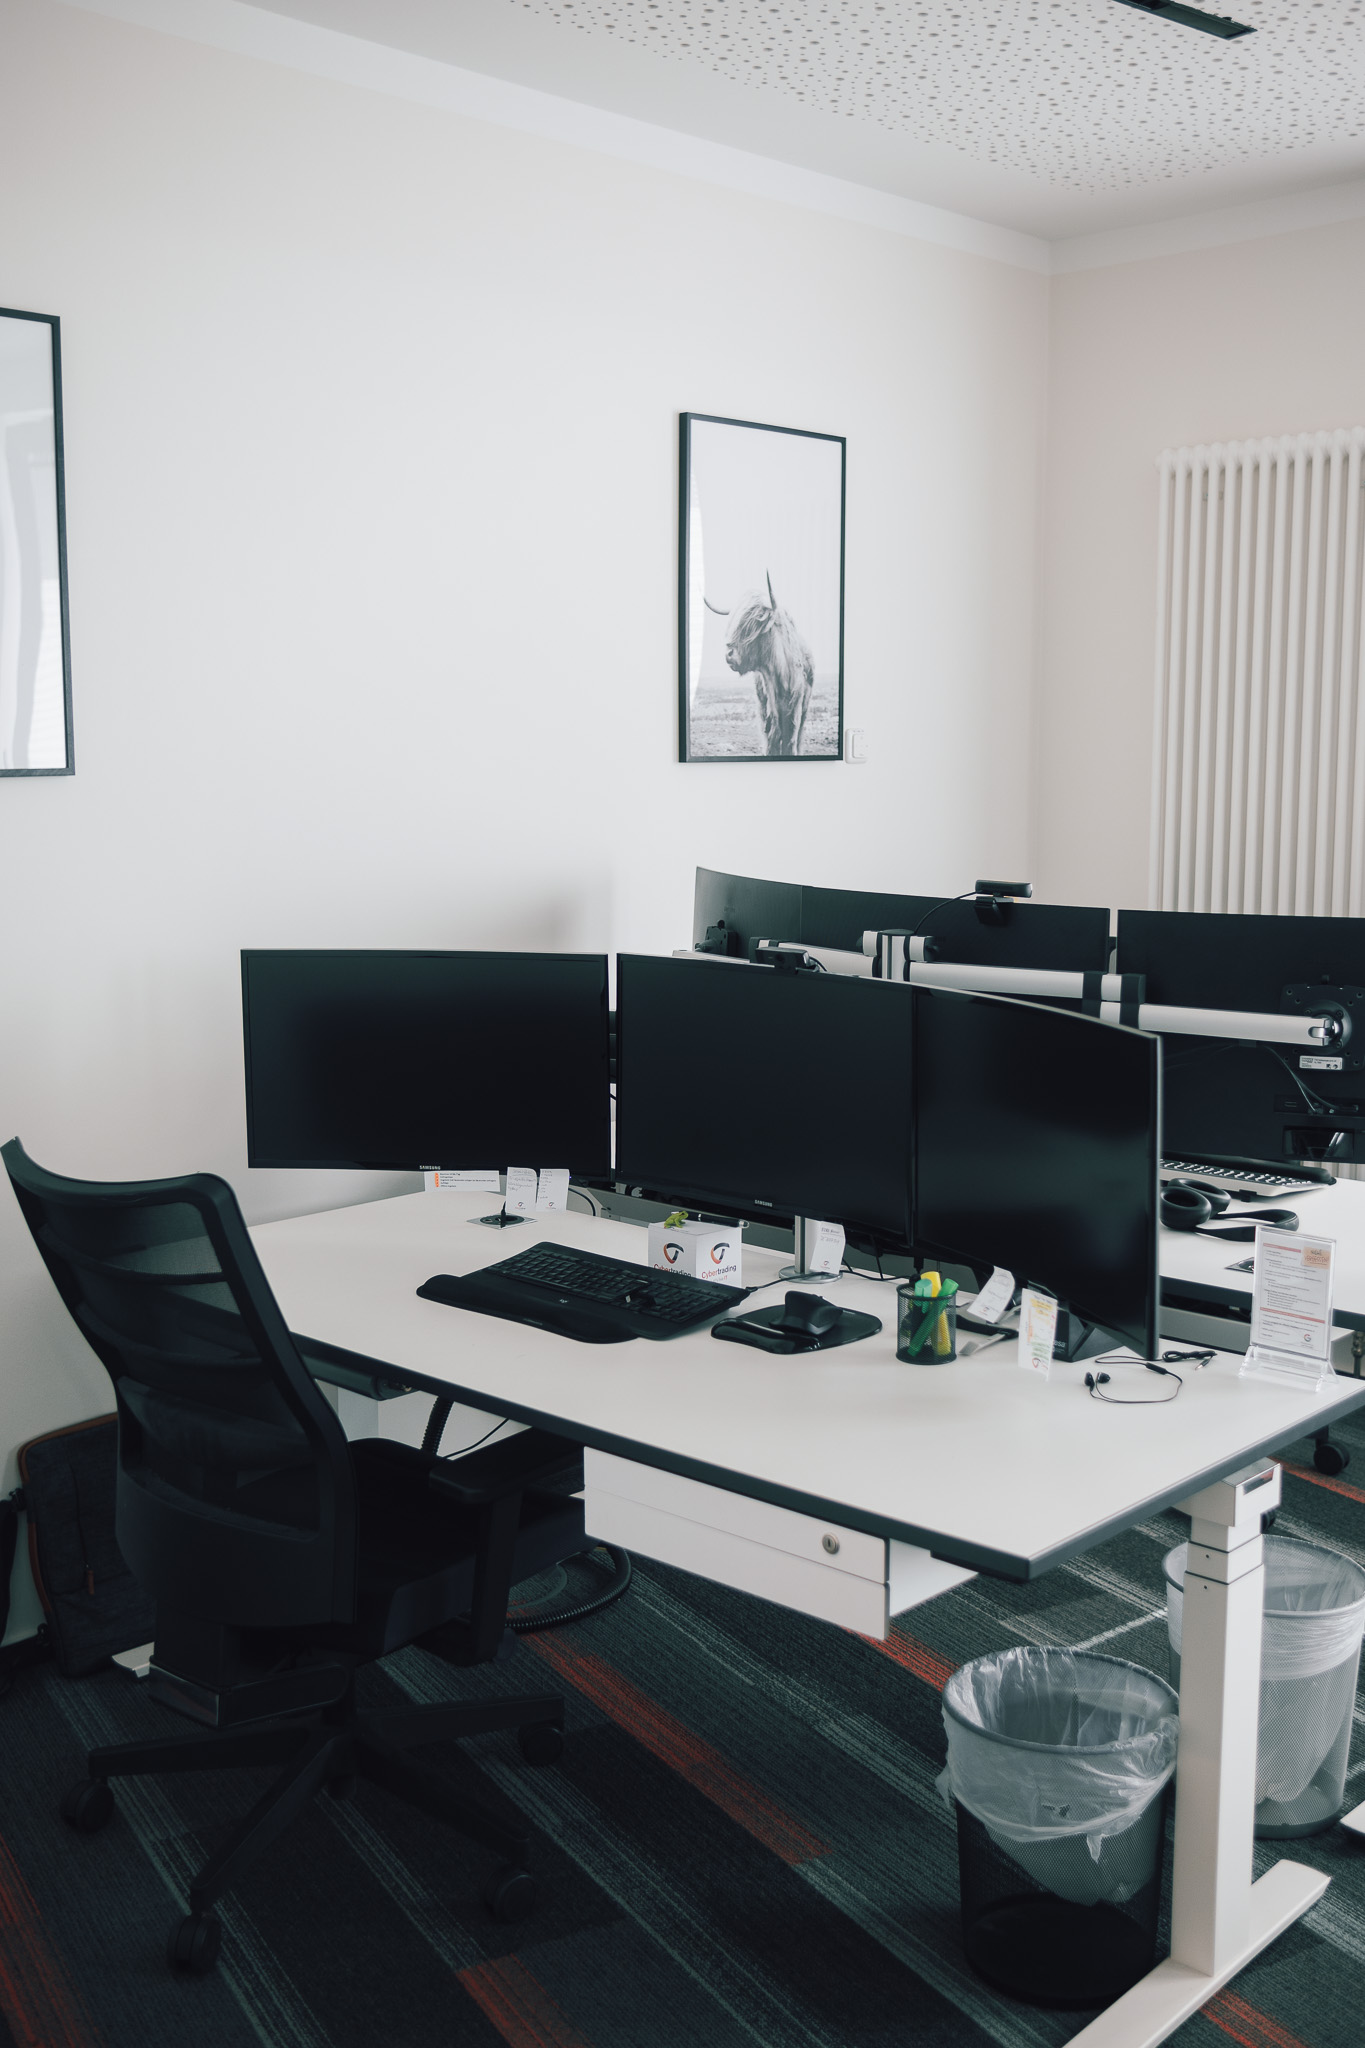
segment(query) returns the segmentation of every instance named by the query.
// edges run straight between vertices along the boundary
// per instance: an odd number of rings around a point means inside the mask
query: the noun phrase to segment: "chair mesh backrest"
[[[271,1625],[346,1618],[353,1596],[353,1522],[349,1454],[336,1416],[306,1371],[265,1281],[230,1189],[213,1175],[111,1187],[59,1179],[32,1166],[15,1140],[4,1148],[5,1161],[33,1236],[70,1312],[114,1381],[119,1415],[118,1535],[124,1556],[152,1595],[224,1623]]]

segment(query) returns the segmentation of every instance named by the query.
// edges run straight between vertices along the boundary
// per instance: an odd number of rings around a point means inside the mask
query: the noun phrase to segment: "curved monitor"
[[[1077,1315],[1157,1358],[1161,1043],[1155,1036],[1043,1006],[984,995],[912,988],[914,1009],[915,1249],[982,1268],[999,1265],[1021,1282],[1044,1285]]]
[[[1354,1030],[1346,1046],[1331,1054],[1218,1038],[1172,1035],[1165,1040],[1164,1144],[1167,1155],[1243,1156],[1266,1161],[1365,1161],[1365,1034]],[[1144,974],[1149,1003],[1276,1013],[1332,1000],[1353,1011],[1353,1023],[1365,1018],[1365,919],[1245,913],[1119,911],[1119,971]]]
[[[1109,962],[1109,909],[1017,901],[1009,906],[1003,924],[982,919],[974,901],[951,901],[935,896],[832,889],[729,875],[698,867],[694,893],[693,945],[705,940],[708,930],[722,923],[733,940],[729,952],[746,958],[750,939],[761,938],[857,952],[865,930],[920,930],[937,938],[940,958],[963,964],[1050,968],[1073,972],[1105,971]]]

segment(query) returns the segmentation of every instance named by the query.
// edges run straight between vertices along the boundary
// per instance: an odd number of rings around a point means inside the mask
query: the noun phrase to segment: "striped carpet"
[[[949,1672],[967,1658],[1014,1643],[1090,1645],[1166,1670],[1160,1557],[1184,1532],[1171,1515],[1158,1518],[1025,1589],[979,1580],[909,1615],[878,1645],[656,1566],[641,1566],[626,1599],[582,1625],[522,1641],[510,1662],[465,1674],[411,1650],[364,1675],[370,1703],[428,1702],[553,1683],[570,1702],[563,1763],[534,1771],[505,1736],[428,1754],[467,1787],[517,1807],[534,1827],[545,1904],[520,1927],[498,1928],[477,1903],[488,1858],[363,1784],[351,1802],[316,1801],[223,1908],[224,1959],[207,1980],[173,1979],[161,1957],[190,1870],[257,1793],[252,1773],[118,1783],[118,1818],[99,1836],[75,1837],[56,1816],[86,1747],[177,1725],[121,1672],[66,1682],[45,1665],[20,1673],[0,1709],[0,2048],[725,2048],[1061,2048],[1083,2020],[1010,2003],[975,1979],[960,1954],[954,1828],[933,1787],[943,1756],[939,1693]],[[1365,1846],[1338,1832],[1288,1849],[1335,1879],[1323,1903],[1173,2037],[1182,2048],[1360,2048],[1365,2041]],[[1341,1480],[1315,1474],[1307,1444],[1288,1451],[1281,1531],[1321,1538],[1365,1563],[1365,1421],[1337,1433],[1359,1455]],[[1353,1780],[1365,1798],[1365,1741]]]

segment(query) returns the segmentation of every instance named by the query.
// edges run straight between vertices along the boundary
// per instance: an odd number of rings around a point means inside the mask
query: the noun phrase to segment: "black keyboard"
[[[417,1289],[419,1296],[551,1330],[584,1342],[618,1342],[637,1337],[664,1339],[698,1327],[734,1308],[751,1290],[698,1279],[552,1243],[540,1243],[478,1272],[463,1276],[437,1274]]]

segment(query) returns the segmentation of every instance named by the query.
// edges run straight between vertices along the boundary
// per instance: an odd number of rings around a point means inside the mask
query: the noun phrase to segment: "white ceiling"
[[[1365,176],[1365,0],[1216,0],[1257,32],[1228,42],[1106,0],[262,0],[271,11],[580,102],[1051,239],[1165,219]]]

